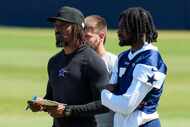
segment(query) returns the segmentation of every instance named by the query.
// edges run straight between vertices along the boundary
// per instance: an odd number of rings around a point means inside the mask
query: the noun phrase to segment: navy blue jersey
[[[122,68],[126,68],[125,69],[124,75],[123,73],[121,77],[118,77],[118,88],[115,94],[117,95],[121,95],[125,93],[130,86],[133,79],[134,73],[133,73],[136,66],[137,65],[145,66],[149,66],[152,67],[152,73],[157,72],[158,72],[162,73],[166,75],[167,70],[166,66],[161,57],[159,52],[154,50],[151,50],[151,49],[142,52],[136,55],[133,59],[129,60],[128,56],[130,50],[127,51],[122,53],[119,58],[118,65],[118,73],[121,73]],[[152,113],[156,111],[156,108],[163,89],[163,84],[159,84],[161,85],[161,88],[160,89],[154,88],[149,92],[143,100],[144,105],[138,108],[141,110],[147,113]],[[147,73],[147,81],[144,81],[151,84],[152,86],[153,84],[153,83],[157,81],[154,76],[154,74],[152,75],[148,75]],[[137,77],[142,74],[135,74]],[[141,73],[140,71],[137,73]]]

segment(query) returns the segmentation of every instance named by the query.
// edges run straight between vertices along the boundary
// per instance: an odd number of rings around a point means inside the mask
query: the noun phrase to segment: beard
[[[88,46],[94,50],[96,49],[91,45],[88,43],[87,44]]]
[[[120,47],[124,46],[128,46],[132,45],[132,43],[130,39],[128,40],[120,40],[119,42],[119,46],[122,46]]]
[[[91,44],[87,43],[87,45],[88,45],[93,49],[96,51],[98,47],[99,42],[95,42],[95,44]]]
[[[119,46],[122,46],[120,47],[125,46],[126,46],[126,41],[122,40],[119,41]]]
[[[57,40],[56,38],[56,47],[58,48],[67,47],[68,46],[68,42],[66,42],[62,40]]]
[[[56,47],[61,48],[66,47],[70,44],[66,41],[64,40],[66,40],[63,35],[64,34],[61,34],[57,32],[55,36],[56,36]]]
[[[120,47],[125,46],[131,46],[133,44],[131,43],[135,41],[132,40],[135,40],[131,37],[133,36],[121,37],[120,35],[119,40],[119,46],[122,46]]]

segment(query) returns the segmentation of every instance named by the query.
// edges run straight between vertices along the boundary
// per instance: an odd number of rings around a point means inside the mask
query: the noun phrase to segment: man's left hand
[[[108,84],[110,85],[106,85],[105,88],[105,89],[111,91],[109,92],[114,92],[117,86],[112,84]]]

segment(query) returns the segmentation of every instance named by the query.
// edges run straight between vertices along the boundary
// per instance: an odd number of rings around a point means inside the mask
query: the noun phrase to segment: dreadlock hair
[[[72,28],[73,40],[72,48],[77,48],[81,47],[84,43],[84,28],[83,28],[78,24],[72,24]]]
[[[158,34],[156,30],[156,28],[154,24],[153,19],[150,13],[144,9],[140,7],[132,7],[134,8],[129,8],[121,13],[119,19],[123,18],[124,22],[124,26],[127,33],[131,34],[131,39],[130,41],[138,42],[139,41],[143,41],[144,33],[145,35],[145,41],[149,43],[156,42],[157,40]]]

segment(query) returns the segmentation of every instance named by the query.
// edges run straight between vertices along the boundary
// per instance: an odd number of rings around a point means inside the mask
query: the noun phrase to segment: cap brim
[[[48,21],[49,22],[62,21],[71,23],[74,23],[64,18],[60,17],[50,17],[47,19]]]

